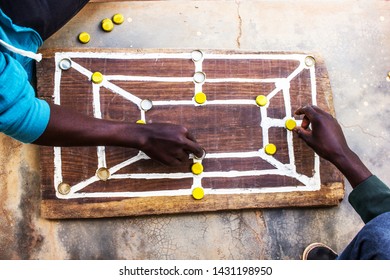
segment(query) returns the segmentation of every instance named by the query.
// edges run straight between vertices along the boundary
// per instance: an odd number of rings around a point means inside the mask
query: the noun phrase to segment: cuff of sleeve
[[[372,175],[353,189],[348,199],[350,203],[366,224],[368,222],[377,216],[386,212],[390,212],[390,190],[388,186],[384,184],[381,180],[374,175]]]
[[[37,98],[33,98],[33,103],[30,107],[27,114],[22,122],[20,122],[16,129],[12,133],[8,133],[8,135],[24,143],[31,143],[38,139],[42,135],[46,128],[50,119],[50,109],[49,104],[45,101]]]

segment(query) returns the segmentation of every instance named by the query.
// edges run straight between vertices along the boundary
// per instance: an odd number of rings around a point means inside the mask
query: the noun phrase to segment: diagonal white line
[[[126,99],[132,102],[138,106],[139,107],[142,100],[134,95],[126,91],[112,83],[108,81],[104,78],[103,82],[102,83],[98,85],[106,88],[112,91],[113,92],[118,94],[122,96]],[[73,61],[72,62],[72,68],[73,68],[80,73],[84,75],[90,80],[93,73],[89,70],[77,63]]]

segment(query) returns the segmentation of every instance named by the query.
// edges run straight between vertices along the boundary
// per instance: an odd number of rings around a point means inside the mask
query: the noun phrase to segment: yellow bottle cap
[[[291,131],[296,127],[296,121],[293,119],[287,119],[285,123],[286,130],[287,129]]]
[[[99,72],[94,72],[92,75],[91,79],[93,83],[98,84],[103,82],[103,74]]]
[[[204,196],[204,189],[201,187],[197,187],[192,190],[192,195],[194,199],[199,200],[203,198]]]
[[[101,23],[102,28],[104,31],[109,32],[113,30],[114,26],[114,25],[111,19],[107,18],[103,20],[102,21],[102,25]]]
[[[191,168],[193,174],[198,175],[202,173],[204,169],[202,164],[199,162],[197,162],[193,164]]]
[[[269,155],[274,155],[276,153],[277,149],[275,145],[271,143],[269,145],[268,143],[265,147],[265,153]]]
[[[258,95],[256,98],[256,101],[257,105],[261,106],[265,106],[268,102],[268,98],[266,96],[262,95]]]
[[[86,44],[90,41],[90,37],[91,38],[89,33],[85,32],[81,32],[78,37],[78,38],[81,43]]]
[[[199,92],[195,94],[195,102],[199,104],[204,104],[206,102],[207,98],[206,94],[202,92]]]
[[[118,13],[116,14],[112,17],[112,21],[116,24],[118,25],[123,23],[124,21],[124,16],[122,14]]]
[[[145,121],[140,119],[141,120],[137,120],[136,123],[139,124],[146,124],[146,122]]]

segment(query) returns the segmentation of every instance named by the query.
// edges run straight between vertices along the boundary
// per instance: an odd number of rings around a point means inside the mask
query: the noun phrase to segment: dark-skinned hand
[[[348,145],[341,128],[339,124],[333,116],[317,107],[318,106],[306,106],[299,109],[294,113],[297,115],[304,115],[301,126],[296,128],[295,131],[318,155],[334,163],[341,157],[345,155],[349,149]],[[311,124],[311,129],[309,128]]]
[[[304,116],[300,127],[296,127],[294,131],[302,139],[321,157],[333,163],[344,175],[351,184],[353,188],[373,174],[371,173],[354,152],[350,149],[348,145],[341,127],[337,121],[333,116],[316,106],[310,105],[298,109],[295,114]]]
[[[144,124],[127,123],[93,118],[64,107],[56,105],[50,105],[51,111],[50,120],[45,132],[33,143],[39,145],[68,147],[73,146],[117,146],[140,149],[151,158],[164,164],[174,166],[189,160],[189,153],[199,157],[203,156],[203,149],[185,127],[178,125],[166,123]]]
[[[189,160],[189,154],[193,154],[200,158],[203,154],[203,150],[188,130],[183,126],[165,123],[151,123],[153,124],[142,125],[137,129],[139,134],[139,149],[141,150],[150,157],[166,165],[179,165]]]

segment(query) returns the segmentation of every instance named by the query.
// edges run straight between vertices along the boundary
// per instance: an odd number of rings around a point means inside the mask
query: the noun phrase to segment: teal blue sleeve
[[[354,189],[349,196],[349,201],[365,223],[382,214],[386,212],[390,212],[390,190],[388,186],[375,176],[373,175],[354,188]]]
[[[35,97],[35,92],[28,80],[27,73],[21,64],[13,58],[7,54],[0,52],[0,131],[24,143],[32,143],[42,135],[46,128],[50,118],[50,108],[47,102],[39,99]]]

